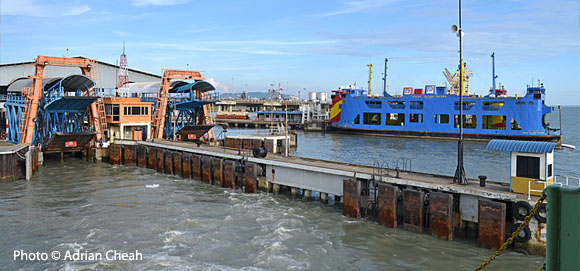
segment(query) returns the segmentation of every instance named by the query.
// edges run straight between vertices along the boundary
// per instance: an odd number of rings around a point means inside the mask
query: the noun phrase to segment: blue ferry
[[[348,87],[333,91],[331,109],[330,128],[342,132],[414,137],[459,138],[459,94],[453,94],[444,86],[426,85],[424,89],[403,88],[403,95],[392,96],[385,91],[383,97],[368,95],[366,90]],[[524,97],[507,97],[504,89],[493,89],[493,93],[487,96],[463,95],[463,130],[465,139],[481,140],[500,139],[555,141],[560,140],[560,130],[551,128],[545,119],[546,115],[552,112],[552,108],[545,105],[546,90],[543,85],[536,87],[528,87]]]

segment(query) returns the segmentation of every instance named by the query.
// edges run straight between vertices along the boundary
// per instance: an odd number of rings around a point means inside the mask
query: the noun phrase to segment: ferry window
[[[375,108],[380,109],[382,106],[382,102],[380,101],[365,101],[365,102],[369,108]]]
[[[524,105],[527,103],[523,102],[519,102],[519,101],[515,103],[518,105]]]
[[[382,124],[381,123],[380,113],[363,113],[363,124],[378,125]]]
[[[476,115],[463,115],[463,128],[470,128],[468,129],[476,128],[477,126],[477,119]],[[459,120],[459,115],[455,115],[454,127],[457,128],[459,128],[459,123],[458,118]]]
[[[483,115],[482,118],[482,128],[485,129],[505,130],[506,128],[506,116],[494,115]]]
[[[530,101],[531,102],[528,102],[529,105],[533,105],[534,103]]]
[[[435,117],[435,123],[440,123],[445,124],[449,123],[449,115],[447,114],[436,114]]]
[[[549,178],[552,177],[552,164],[549,164],[548,167],[547,177]]]
[[[538,157],[522,156],[518,155],[516,159],[516,177],[521,177],[539,179],[539,174],[540,158]]]
[[[483,102],[483,110],[490,111],[496,111],[503,107],[504,103],[502,102]]]
[[[463,110],[468,110],[472,108],[475,104],[475,102],[471,101],[464,101],[463,104]],[[459,102],[455,102],[454,104],[454,108],[455,110],[459,110]]]
[[[509,126],[511,126],[511,130],[521,130],[521,126],[518,123],[514,118],[511,118],[511,123],[510,121],[511,125]]]
[[[410,122],[415,123],[422,123],[423,121],[423,114],[410,114],[410,118],[409,116]]]
[[[387,113],[386,116],[386,120],[385,124],[391,126],[404,126],[405,118],[405,114],[399,113]]]
[[[360,124],[360,114],[358,114],[355,118],[353,122],[353,124]]]
[[[403,101],[388,101],[389,106],[393,109],[405,109],[405,102]]]
[[[410,104],[410,109],[423,109],[423,101],[411,101]]]
[[[112,105],[112,120],[114,121],[118,121],[120,120],[119,115],[120,114],[119,105]]]

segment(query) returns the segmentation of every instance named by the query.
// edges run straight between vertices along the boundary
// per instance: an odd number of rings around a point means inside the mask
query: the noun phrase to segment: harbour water
[[[298,140],[298,149],[291,155],[360,164],[369,165],[383,164],[395,169],[400,158],[411,158],[411,166],[413,171],[450,175],[454,174],[457,163],[457,140],[400,138],[371,135],[352,135],[332,133],[308,132],[299,131]],[[464,146],[464,166],[468,177],[477,179],[478,175],[485,175],[491,180],[503,182],[509,182],[510,168],[509,152],[485,150],[487,142],[465,141]],[[555,151],[555,173],[563,176],[580,177],[580,150],[574,150],[564,149]],[[580,126],[576,123],[580,115],[580,107],[562,107],[562,118],[563,142],[580,148]],[[545,118],[553,128],[559,128],[559,116],[557,109],[552,113]],[[268,132],[263,130],[237,129],[229,129],[227,134]],[[398,165],[402,168],[402,160]]]
[[[163,174],[142,168],[89,163],[71,158],[62,163],[53,160],[47,162],[31,180],[0,184],[0,232],[0,256],[0,265],[7,270],[192,270],[280,270],[297,269],[328,270],[469,270],[480,264],[492,251],[479,248],[471,241],[443,241],[425,234],[418,234],[399,229],[386,228],[375,223],[345,218],[335,206],[313,201],[294,199],[284,195],[248,194]],[[86,253],[105,253],[110,250],[143,253],[141,261],[24,261],[13,259],[14,250],[50,253],[57,251],[63,255],[68,251]],[[543,257],[523,255],[509,251],[493,263],[491,270],[537,270],[543,262]]]
[[[469,270],[482,263],[493,251],[477,248],[474,241],[443,241],[427,235],[383,227],[375,223],[345,218],[336,205],[291,198],[285,195],[248,194],[135,167],[89,163],[70,157],[63,163],[57,160],[47,160],[30,181],[0,183],[0,242],[0,266],[9,270],[90,270],[97,269],[120,270],[278,270],[301,269],[375,270]],[[447,174],[452,174],[455,166],[456,141],[429,140],[425,141],[392,138],[315,133],[300,133],[296,155],[373,165],[374,160],[388,163],[392,167],[398,157],[412,158],[413,170]],[[507,153],[485,151],[485,144],[469,142],[466,146],[466,170],[469,175],[487,175],[499,181],[509,169]],[[13,258],[15,249],[30,253],[75,252],[104,254],[110,250],[128,253],[137,251],[142,254],[142,261],[113,261],[107,260],[69,261],[62,260],[28,261]],[[490,266],[488,270],[538,270],[544,261],[543,257],[522,255],[508,250]],[[560,150],[556,152],[556,174],[579,176],[578,151]],[[574,122],[580,114],[580,108],[563,109],[563,123],[566,143],[580,145],[578,126]],[[229,133],[251,132],[230,129]]]

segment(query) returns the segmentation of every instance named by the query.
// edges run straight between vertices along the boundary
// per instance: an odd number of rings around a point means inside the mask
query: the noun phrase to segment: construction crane
[[[29,77],[33,80],[32,87],[27,91],[23,91],[23,95],[26,100],[27,105],[21,123],[20,121],[21,143],[32,144],[34,137],[34,132],[39,105],[43,95],[43,85],[42,80],[46,77],[43,77],[45,66],[55,66],[76,67],[80,68],[83,75],[93,80],[95,79],[91,73],[91,69],[97,65],[95,60],[80,58],[57,57],[43,56],[38,56],[35,60],[35,75]],[[90,118],[89,122],[93,125],[98,142],[102,137],[102,133],[105,126],[104,106],[98,106],[99,100],[97,102],[90,105]],[[95,88],[83,93],[85,96],[92,95],[97,96]]]
[[[197,81],[202,81],[206,79],[200,75],[202,74],[197,71],[173,70],[165,69],[162,77],[161,84],[157,99],[157,103],[153,120],[153,125],[151,134],[153,139],[159,139],[163,138],[163,134],[165,123],[168,100],[169,100],[170,82],[173,79],[187,79]],[[197,92],[195,97],[198,99],[202,98],[201,93]]]
[[[452,94],[459,95],[460,83],[459,78],[461,77],[459,69],[452,75],[446,67],[443,73],[450,85],[449,89],[448,90],[448,94]],[[473,73],[472,71],[464,71],[464,95],[469,95],[469,80]]]

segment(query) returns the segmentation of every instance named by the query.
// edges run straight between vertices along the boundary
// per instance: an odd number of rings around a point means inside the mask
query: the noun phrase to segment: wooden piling
[[[423,231],[423,220],[424,192],[415,190],[403,189],[403,204],[404,208],[403,219],[403,223],[404,229],[415,232],[422,233]]]
[[[378,223],[385,226],[390,227],[397,227],[397,199],[400,192],[398,187],[384,183],[379,183],[378,190]]]
[[[192,174],[193,178],[200,181],[201,179],[201,156],[196,154],[193,154],[191,157]]]
[[[359,200],[361,188],[357,180],[355,179],[344,179],[343,182],[343,195],[344,199],[343,210],[343,215],[353,218],[361,218],[360,211]]]
[[[226,187],[230,188],[235,189],[236,182],[235,177],[236,179],[235,165],[235,161],[230,160],[226,160],[223,164],[224,164],[224,168],[223,172],[224,176],[223,181],[223,186]]]
[[[245,166],[244,183],[244,191],[247,193],[256,193],[257,191],[257,164],[249,162],[247,162]]]
[[[111,144],[109,147],[110,152],[109,156],[109,160],[110,164],[116,165],[120,165],[121,163],[121,158],[122,150],[120,145],[116,144]],[[61,160],[63,160],[62,153],[61,151]]]
[[[506,222],[506,204],[489,200],[479,200],[479,215],[478,246],[494,250],[498,249],[502,245],[504,241]]]
[[[142,145],[138,145],[137,148],[137,158],[138,156],[137,162],[137,166],[142,167],[146,167],[147,165],[147,156],[148,152],[149,152],[147,147]]]
[[[135,165],[135,151],[136,149],[134,145],[123,145],[123,153],[124,165],[136,166]]]
[[[202,181],[206,183],[212,183],[211,176],[212,178],[211,167],[211,161],[210,157],[206,156],[204,156],[201,158],[202,170]]]
[[[182,153],[180,152],[173,152],[173,158],[174,170],[174,174],[178,176],[182,176]]]
[[[147,158],[147,168],[151,169],[155,169],[156,167],[156,156],[157,152],[156,148],[147,148],[148,152]]]
[[[212,158],[211,160],[212,166],[213,184],[217,186],[223,186],[223,160],[219,158]]]
[[[174,166],[173,159],[173,152],[168,150],[167,149],[164,153],[165,159],[165,168],[164,172],[167,174],[174,174],[174,169],[173,164]]]
[[[183,153],[182,156],[182,175],[180,175],[184,178],[192,178],[191,163],[191,154],[189,153]]]
[[[429,233],[432,235],[445,240],[453,240],[453,195],[447,193],[439,192],[429,192]]]

